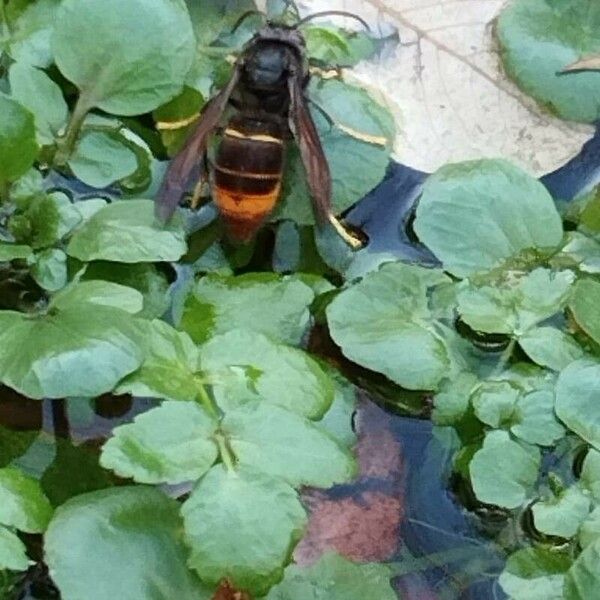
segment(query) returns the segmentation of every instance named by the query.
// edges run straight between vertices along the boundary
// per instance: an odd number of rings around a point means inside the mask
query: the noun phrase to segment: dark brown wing
[[[307,174],[307,179],[313,202],[316,217],[321,225],[330,220],[331,214],[331,202],[332,186],[330,169],[319,138],[317,130],[306,103],[301,80],[301,73],[291,74],[288,84],[290,96],[290,125],[301,153],[301,157]]]
[[[202,168],[202,159],[207,147],[209,137],[217,125],[240,78],[240,64],[238,63],[227,85],[212,99],[208,102],[202,112],[198,126],[188,139],[179,154],[171,161],[156,199],[155,208],[156,217],[165,223],[173,214],[189,185],[189,180],[197,167]]]

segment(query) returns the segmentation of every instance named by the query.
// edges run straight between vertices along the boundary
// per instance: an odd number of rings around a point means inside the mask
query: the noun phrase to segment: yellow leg
[[[195,210],[199,206],[202,196],[202,189],[205,182],[205,178],[201,177],[196,184],[192,195],[190,199],[190,204],[191,208]]]
[[[352,249],[357,250],[362,248],[364,243],[345,229],[341,222],[332,214],[329,215],[329,220],[331,224],[339,235]]]

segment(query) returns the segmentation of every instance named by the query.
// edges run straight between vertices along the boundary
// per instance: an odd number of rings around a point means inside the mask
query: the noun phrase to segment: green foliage
[[[125,597],[132,600],[168,600],[174,596],[183,600],[208,600],[210,595],[186,566],[187,553],[181,537],[181,521],[178,511],[178,504],[157,490],[145,487],[121,487],[81,495],[69,501],[58,509],[46,535],[46,561],[64,600],[74,600],[84,597],[90,600],[107,600],[111,598]]]
[[[501,46],[504,65],[510,75],[523,90],[538,100],[545,107],[562,118],[590,123],[596,121],[600,112],[600,73],[586,71],[561,75],[561,71],[581,58],[600,52],[600,8],[597,3],[587,0],[516,0],[502,12],[498,21],[498,36]]]
[[[503,160],[480,160],[444,166],[426,181],[418,207],[414,228],[420,239],[436,254],[448,271],[461,278],[497,267],[525,251],[554,250],[562,240],[563,232],[560,218],[549,194],[543,185],[521,170]]]

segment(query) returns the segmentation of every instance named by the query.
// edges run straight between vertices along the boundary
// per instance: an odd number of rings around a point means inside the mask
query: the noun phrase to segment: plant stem
[[[222,434],[217,434],[215,437],[221,458],[227,469],[227,470],[231,472],[235,470],[235,458],[230,448],[229,447],[225,438]]]
[[[221,416],[215,404],[209,395],[204,385],[200,381],[196,380],[196,387],[198,394],[198,400],[210,415],[217,419]]]
[[[517,341],[515,338],[512,338],[508,345],[501,355],[498,362],[491,375],[490,378],[494,378],[500,375],[505,369],[515,349]]]
[[[57,144],[58,148],[53,161],[55,166],[62,166],[66,165],[74,149],[86,116],[91,108],[85,98],[82,94],[78,99],[66,129],[64,136],[59,139]]]

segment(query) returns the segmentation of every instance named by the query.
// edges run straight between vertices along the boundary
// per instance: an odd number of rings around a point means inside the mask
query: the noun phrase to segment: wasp
[[[291,138],[297,144],[305,170],[316,221],[321,227],[329,222],[350,246],[357,248],[363,243],[348,232],[333,214],[331,206],[332,183],[330,169],[314,122],[308,107],[306,91],[310,76],[305,40],[300,27],[310,19],[331,14],[355,17],[368,28],[367,24],[359,17],[343,11],[325,11],[308,17],[291,26],[269,22],[245,45],[236,61],[229,81],[204,107],[197,125],[180,152],[170,164],[157,197],[157,217],[164,222],[170,218],[199,168],[200,177],[196,185],[196,193],[209,178],[213,197],[231,240],[244,243],[250,241],[274,209],[281,194],[286,144]],[[207,167],[206,153],[211,136],[218,130],[224,113],[231,106],[235,112],[224,128],[211,171]]]

